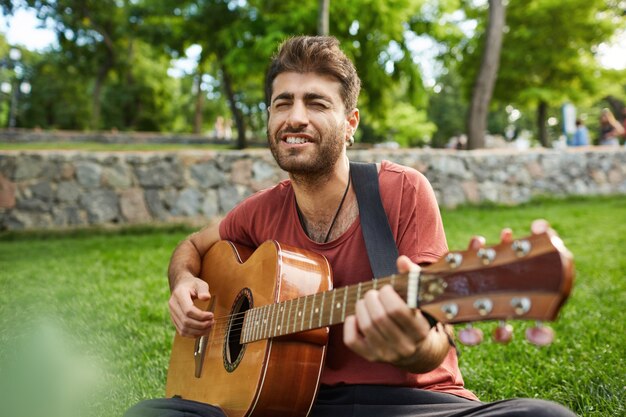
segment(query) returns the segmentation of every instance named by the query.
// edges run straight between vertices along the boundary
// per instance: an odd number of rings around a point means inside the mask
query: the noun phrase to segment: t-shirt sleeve
[[[431,263],[436,261],[448,251],[446,238],[439,209],[433,189],[425,176],[414,169],[392,164],[387,166],[391,174],[387,175],[381,179],[381,192],[387,214],[398,246],[399,254],[408,256],[414,263]]]
[[[250,247],[256,247],[257,243],[253,233],[254,229],[252,226],[254,222],[253,218],[255,214],[253,207],[255,207],[255,201],[259,196],[256,194],[242,201],[229,212],[220,223],[219,230],[221,239],[235,242]]]

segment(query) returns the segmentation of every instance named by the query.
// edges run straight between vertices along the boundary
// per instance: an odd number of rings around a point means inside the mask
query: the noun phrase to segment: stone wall
[[[65,228],[115,224],[180,223],[202,224],[227,212],[243,198],[286,177],[276,166],[268,150],[259,149],[246,151],[114,152],[50,151],[0,151],[0,230]],[[626,194],[626,149],[589,147],[581,149],[520,151],[516,150],[457,151],[435,150],[349,150],[351,160],[369,162],[387,159],[416,168],[430,180],[441,205],[448,207],[469,203],[493,202],[513,205],[529,201],[533,196],[546,195],[558,196]]]

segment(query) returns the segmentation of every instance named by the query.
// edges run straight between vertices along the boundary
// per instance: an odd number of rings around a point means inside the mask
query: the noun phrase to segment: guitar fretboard
[[[245,313],[240,342],[245,343],[271,338],[343,323],[347,316],[354,314],[356,303],[368,290],[380,288],[385,285],[391,285],[400,296],[407,300],[408,274],[398,274],[357,284],[293,299],[278,303],[252,308]]]

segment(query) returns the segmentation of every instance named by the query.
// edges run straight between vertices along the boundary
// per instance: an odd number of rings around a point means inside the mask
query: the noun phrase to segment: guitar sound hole
[[[244,313],[252,307],[252,296],[251,292],[248,288],[244,288],[238,295],[232,307],[227,330],[224,347],[224,365],[227,371],[231,372],[235,370],[243,357],[246,345],[240,342],[241,338],[244,318]]]

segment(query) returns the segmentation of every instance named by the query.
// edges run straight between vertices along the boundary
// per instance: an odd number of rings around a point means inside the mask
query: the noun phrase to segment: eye
[[[323,102],[315,101],[310,103],[310,106],[317,109],[326,109],[329,107]]]

